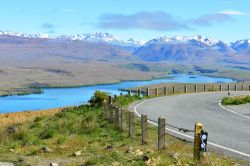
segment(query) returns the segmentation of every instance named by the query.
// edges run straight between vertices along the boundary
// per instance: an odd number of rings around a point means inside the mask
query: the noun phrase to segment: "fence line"
[[[159,117],[157,121],[150,119],[148,119],[147,115],[143,114],[139,117],[141,117],[140,123],[141,129],[141,141],[142,145],[147,143],[148,135],[148,130],[152,130],[156,131],[157,130],[157,150],[161,150],[165,149],[165,145],[166,141],[165,140],[166,130],[166,126],[174,128],[185,133],[188,132],[193,132],[195,136],[194,139],[193,157],[196,161],[200,159],[201,150],[200,146],[201,142],[200,137],[201,131],[203,128],[203,124],[201,128],[197,128],[197,126],[202,124],[196,124],[195,126],[195,130],[192,130],[183,128],[167,123],[166,122],[165,118]],[[124,109],[119,108],[119,107],[113,104],[115,103],[110,101],[116,101],[111,97],[107,103],[106,99],[103,103],[104,112],[103,113],[103,118],[108,120],[110,123],[114,123],[115,127],[121,130],[122,131],[126,131],[126,110]],[[129,111],[128,114],[128,134],[132,141],[134,139],[135,123],[135,114],[133,111]],[[158,129],[148,127],[148,122],[151,122],[150,121],[155,123],[158,124]],[[137,91],[140,92],[142,91]]]
[[[234,91],[250,91],[250,84],[242,83],[237,83],[235,84],[177,84],[160,87],[154,88],[143,88],[135,90],[125,90],[123,91],[127,91],[129,95],[136,92],[140,97],[142,95],[147,96],[162,96],[172,94],[189,93],[208,92],[223,92],[229,91],[227,92]]]

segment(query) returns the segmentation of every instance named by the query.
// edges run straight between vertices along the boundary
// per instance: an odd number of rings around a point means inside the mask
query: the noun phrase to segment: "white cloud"
[[[232,15],[249,15],[247,13],[235,10],[223,10],[225,11],[216,12],[219,14]]]

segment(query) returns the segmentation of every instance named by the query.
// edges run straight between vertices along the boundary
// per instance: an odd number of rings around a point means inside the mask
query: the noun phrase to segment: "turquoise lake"
[[[40,110],[53,108],[60,107],[71,106],[75,106],[83,104],[88,102],[88,101],[96,90],[108,92],[113,95],[117,95],[121,93],[120,89],[125,88],[129,88],[139,86],[155,84],[164,83],[224,83],[228,83],[235,82],[235,80],[224,78],[216,78],[197,75],[175,74],[177,75],[171,75],[171,78],[158,79],[146,81],[128,81],[120,83],[115,84],[103,85],[97,85],[80,87],[72,88],[43,88],[44,94],[36,94],[21,96],[12,96],[0,98],[0,113],[15,112],[19,112],[29,110]]]

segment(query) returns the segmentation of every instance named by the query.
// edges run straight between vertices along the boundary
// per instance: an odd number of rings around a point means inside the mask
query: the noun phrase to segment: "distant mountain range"
[[[22,37],[29,38],[48,39],[57,39],[74,40],[90,42],[102,42],[112,44],[114,45],[127,46],[137,47],[143,45],[145,42],[141,40],[131,39],[125,41],[120,39],[119,38],[108,33],[97,33],[97,32],[86,34],[69,35],[57,36],[51,36],[48,34],[40,34],[28,35],[23,33],[17,32],[4,31],[0,31],[0,35],[11,36]]]
[[[227,62],[234,63],[250,63],[250,40],[240,40],[228,44],[222,41],[216,40],[199,35],[191,37],[182,36],[170,37],[161,37],[144,42],[139,40],[131,39],[125,41],[107,33],[93,33],[80,35],[62,36],[52,37],[46,34],[26,35],[22,33],[4,32],[0,30],[0,60],[5,60],[9,58],[13,60],[27,60],[34,57],[39,58],[50,57],[50,58],[54,56],[59,57],[71,58],[81,60],[139,60],[155,62],[162,61],[170,61],[184,63],[198,63],[202,62],[211,63]]]

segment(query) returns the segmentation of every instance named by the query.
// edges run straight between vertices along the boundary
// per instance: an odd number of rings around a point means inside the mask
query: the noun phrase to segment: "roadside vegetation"
[[[98,165],[121,166],[133,165],[137,166],[144,165],[205,165],[211,165],[206,154],[200,162],[193,161],[193,151],[192,144],[166,134],[166,150],[161,151],[157,151],[157,129],[153,126],[149,126],[149,132],[147,144],[141,145],[141,129],[138,121],[136,121],[135,132],[135,136],[132,141],[128,136],[128,131],[122,131],[103,118],[103,110],[102,106],[103,100],[108,97],[108,93],[96,92],[90,101],[90,105],[84,105],[76,107],[65,108],[52,116],[41,116],[29,121],[19,124],[11,125],[4,128],[0,129],[0,161],[5,161],[12,162],[17,165],[47,165],[51,162],[63,165],[84,165],[82,166]],[[210,158],[214,165],[247,165],[247,162],[233,159],[214,153],[210,153]],[[126,108],[129,103],[142,99],[137,96],[131,96],[126,95],[122,96],[118,96],[115,103],[121,107]]]
[[[240,96],[230,97],[226,97],[222,99],[222,104],[227,105],[238,105],[250,103],[250,97],[249,95],[247,96]]]

